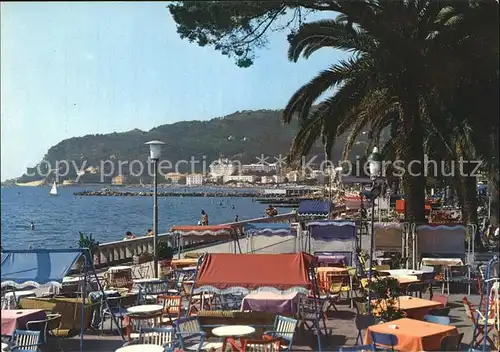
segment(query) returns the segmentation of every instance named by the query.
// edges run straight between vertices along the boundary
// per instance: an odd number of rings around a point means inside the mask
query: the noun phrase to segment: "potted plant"
[[[94,260],[94,256],[98,253],[100,243],[93,238],[91,233],[88,236],[81,232],[79,232],[79,236],[78,247],[81,248],[87,248],[89,252],[89,256],[92,261]],[[78,260],[77,265],[80,269],[83,268],[84,262],[85,262],[83,257],[82,257]]]
[[[370,282],[367,287],[371,294],[372,301],[370,303],[370,307],[375,313],[381,321],[386,322],[396,320],[405,317],[404,313],[399,308],[399,297],[403,295],[403,290],[400,288],[398,280],[392,277],[379,277],[379,278]]]
[[[161,276],[165,276],[166,275],[170,272],[171,268],[171,263],[174,256],[174,250],[173,248],[169,246],[168,242],[164,241],[162,241],[158,243],[157,253],[158,257],[159,272]]]

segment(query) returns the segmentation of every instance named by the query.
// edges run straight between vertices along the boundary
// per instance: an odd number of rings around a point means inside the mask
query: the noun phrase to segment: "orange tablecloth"
[[[424,299],[416,298],[418,297],[401,296],[399,300],[399,309],[405,312],[408,318],[419,320],[423,320],[423,318],[431,308],[443,307],[441,303]],[[383,310],[385,307],[384,302],[381,302],[380,306]],[[376,300],[373,300],[373,304],[376,304]]]
[[[318,285],[324,289],[328,289],[332,283],[330,279],[329,280],[329,275],[349,276],[348,275],[348,271],[346,268],[336,267],[317,267],[316,269],[318,280]]]
[[[398,337],[398,342],[394,349],[399,351],[412,352],[431,351],[440,349],[440,342],[443,337],[448,335],[457,334],[457,329],[453,326],[442,325],[406,318],[405,318],[381,324],[370,326],[367,330],[364,343],[369,344],[373,343],[371,336],[371,331],[381,333],[392,334]],[[395,329],[389,328],[390,325],[395,325],[399,328]]]

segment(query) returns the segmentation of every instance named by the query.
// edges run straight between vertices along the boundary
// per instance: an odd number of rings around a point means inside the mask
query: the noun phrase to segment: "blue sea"
[[[68,248],[77,246],[79,232],[91,233],[100,243],[121,240],[127,230],[137,235],[145,235],[147,230],[153,227],[153,197],[130,197],[74,196],[72,192],[94,189],[93,187],[58,187],[58,196],[49,196],[50,186],[45,187],[21,187],[1,188],[1,244],[4,249],[26,249],[31,245],[35,248]],[[237,214],[241,220],[265,216],[265,209],[268,205],[252,202],[252,198],[174,197],[158,197],[159,233],[165,233],[174,225],[196,225],[200,218],[200,213],[202,209],[208,213],[210,224],[216,224],[232,222]],[[30,224],[33,220],[36,229],[31,231]],[[288,212],[292,209],[280,209],[280,213]],[[120,188],[120,190],[135,190],[128,188]],[[181,193],[187,189],[176,189]],[[209,191],[209,189],[196,189],[202,191]]]

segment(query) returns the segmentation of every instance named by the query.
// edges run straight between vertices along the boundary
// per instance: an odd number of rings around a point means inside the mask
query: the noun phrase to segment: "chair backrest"
[[[277,315],[275,319],[274,330],[275,337],[279,337],[289,342],[293,341],[293,338],[298,321],[295,319],[290,318],[278,315]]]
[[[164,313],[170,316],[175,316],[179,317],[181,316],[182,308],[182,297],[180,296],[158,295],[157,300],[158,303],[163,305],[164,309]]]
[[[337,294],[341,292],[341,289],[343,285],[344,280],[344,276],[332,274],[333,273],[328,273],[327,276],[329,284],[329,292],[333,294]]]
[[[364,315],[368,314],[368,309],[367,307],[368,303],[365,299],[358,297],[354,298],[353,298],[357,312],[360,315]]]
[[[178,320],[174,321],[174,324],[176,331],[182,339],[186,339],[198,334],[201,332],[201,326],[199,320],[197,316],[189,316],[191,317],[182,318]]]
[[[425,289],[425,287],[423,283],[412,283],[408,285],[407,290],[406,290],[408,295],[410,295],[412,293],[424,293]]]
[[[376,345],[381,345],[386,347],[390,347],[393,351],[395,346],[398,344],[398,339],[396,335],[390,334],[381,333],[370,331],[373,343]]]
[[[440,316],[430,315],[428,314],[424,316],[424,321],[429,322],[430,322],[442,325],[449,325],[450,323],[450,318],[445,316]]]
[[[432,297],[432,301],[439,302],[444,306],[442,307],[446,307],[448,303],[448,296],[446,295],[435,293],[434,293]]]
[[[277,338],[278,339],[260,340],[243,339],[242,348],[243,352],[280,352],[280,345],[281,339]]]
[[[440,316],[446,317],[449,315],[451,307],[447,306],[449,307],[437,308],[435,308],[428,311],[427,315]]]
[[[172,346],[175,339],[175,328],[141,328],[139,338],[142,344],[161,345],[161,346],[170,347]]]
[[[441,339],[440,346],[440,350],[443,351],[459,351],[464,334],[465,333],[462,333],[458,334],[445,336]]]
[[[41,333],[40,331],[20,330],[15,330],[12,336],[12,340],[13,344],[17,347],[16,351],[20,352],[31,351],[38,351],[38,347],[40,343]]]
[[[368,345],[361,345],[349,347],[341,347],[339,350],[339,352],[345,352],[372,351],[376,351],[375,345],[374,344],[370,344]]]
[[[166,294],[170,288],[169,282],[165,281],[160,281],[158,282],[150,282],[145,284],[144,287],[144,293],[148,295],[155,295]]]
[[[131,333],[140,332],[141,327],[159,327],[161,324],[162,312],[153,314],[135,315],[128,315],[124,320],[124,324],[125,334],[129,340]]]
[[[474,324],[476,324],[476,320],[474,314],[473,315],[473,310],[471,305],[467,298],[468,297],[463,297],[462,301],[464,306],[465,312],[467,316]]]
[[[355,319],[355,324],[357,329],[361,331],[361,330],[365,330],[369,327],[377,324],[376,318],[372,315],[357,315]]]

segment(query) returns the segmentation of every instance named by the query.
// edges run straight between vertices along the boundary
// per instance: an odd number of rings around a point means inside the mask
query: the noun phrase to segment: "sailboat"
[[[49,194],[54,196],[57,195],[58,195],[57,190],[57,186],[55,180],[49,193]]]

